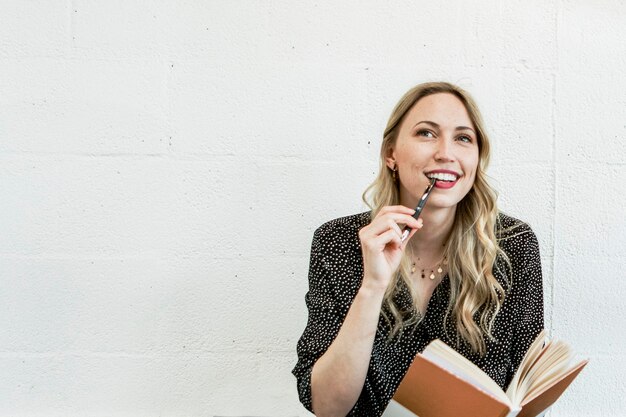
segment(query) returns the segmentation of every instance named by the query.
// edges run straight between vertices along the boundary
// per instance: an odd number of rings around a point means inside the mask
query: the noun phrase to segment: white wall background
[[[626,204],[626,5],[620,0],[537,0],[468,2],[378,1],[40,1],[2,0],[0,10],[0,416],[120,416],[307,415],[298,402],[291,370],[295,362],[295,344],[306,322],[304,299],[312,231],[326,220],[364,210],[359,195],[374,177],[382,130],[393,105],[407,89],[419,82],[442,79],[460,84],[476,96],[495,144],[491,173],[505,211],[530,223],[540,238],[545,274],[547,321],[553,334],[568,341],[592,362],[552,412],[552,416],[621,416],[626,408],[626,306],[626,228],[622,213]]]

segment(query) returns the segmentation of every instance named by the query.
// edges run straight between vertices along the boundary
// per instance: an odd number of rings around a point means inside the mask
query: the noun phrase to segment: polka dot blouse
[[[528,348],[543,327],[543,295],[540,257],[537,238],[528,225],[504,214],[499,214],[503,229],[518,225],[506,238],[500,241],[500,246],[509,257],[512,268],[512,285],[507,287],[506,278],[494,270],[494,275],[507,291],[504,303],[495,321],[493,329],[494,341],[486,340],[487,353],[482,358],[463,345],[457,346],[454,332],[444,332],[444,318],[450,294],[450,283],[446,275],[433,293],[424,318],[413,332],[405,332],[401,338],[394,338],[391,343],[386,343],[390,328],[384,319],[380,317],[368,371],[362,391],[349,416],[381,416],[387,406],[416,354],[421,353],[428,343],[437,338],[454,347],[484,371],[503,388],[507,386]],[[304,406],[311,411],[311,370],[317,359],[323,355],[337,335],[350,306],[361,284],[363,273],[363,264],[358,231],[371,221],[370,211],[333,220],[324,224],[315,231],[312,244],[309,273],[309,290],[305,297],[308,313],[308,323],[297,345],[298,361],[292,372],[296,376],[299,396]],[[396,296],[396,302],[406,308],[413,302],[405,285]],[[509,270],[500,268],[505,274]]]

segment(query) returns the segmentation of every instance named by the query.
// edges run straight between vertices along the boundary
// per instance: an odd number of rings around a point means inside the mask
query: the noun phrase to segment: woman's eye
[[[463,135],[458,137],[459,140],[466,143],[472,143],[472,138],[466,135]]]
[[[418,136],[422,136],[430,138],[434,137],[433,133],[431,131],[425,130],[419,130],[417,133]]]

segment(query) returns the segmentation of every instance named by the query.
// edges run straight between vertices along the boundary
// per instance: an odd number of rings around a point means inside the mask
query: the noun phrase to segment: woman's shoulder
[[[499,211],[496,224],[496,237],[499,239],[510,239],[517,236],[528,235],[535,235],[531,227],[528,223]]]
[[[360,241],[358,237],[358,233],[360,229],[370,223],[371,219],[371,212],[367,211],[334,219],[326,222],[317,228],[314,233],[313,240],[313,246],[319,253],[360,253]]]
[[[538,251],[538,243],[537,238],[531,227],[528,223],[504,213],[499,212],[496,226],[496,237],[501,248],[510,256],[525,254],[532,252]]]
[[[319,238],[336,238],[340,236],[345,236],[348,234],[358,233],[360,229],[370,223],[371,219],[371,211],[367,211],[361,213],[340,217],[326,222],[320,226],[315,231],[315,235]]]

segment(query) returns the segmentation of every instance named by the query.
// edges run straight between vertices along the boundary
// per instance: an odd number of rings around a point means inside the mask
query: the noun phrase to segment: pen
[[[419,217],[434,186],[436,182],[436,179],[432,178],[430,184],[426,189],[419,202],[415,210],[415,212],[412,216],[417,220]],[[412,229],[406,225],[402,233],[401,242],[404,242],[409,235]]]

